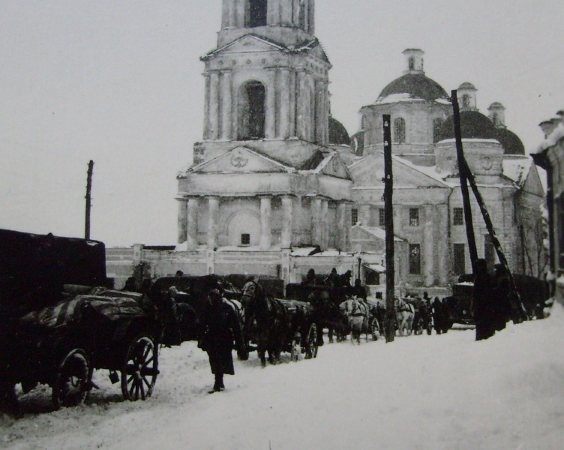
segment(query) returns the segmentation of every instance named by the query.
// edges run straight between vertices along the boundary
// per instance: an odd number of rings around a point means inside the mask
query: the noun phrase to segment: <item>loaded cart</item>
[[[38,384],[46,384],[52,386],[52,400],[56,407],[73,405],[82,402],[93,387],[92,374],[95,369],[109,369],[112,382],[120,381],[124,398],[131,400],[145,399],[151,395],[158,375],[158,339],[160,332],[158,316],[152,306],[141,294],[116,291],[103,287],[106,283],[104,244],[100,242],[57,237],[50,235],[44,236],[0,230],[0,380],[0,388],[12,390],[20,382],[25,393]]]

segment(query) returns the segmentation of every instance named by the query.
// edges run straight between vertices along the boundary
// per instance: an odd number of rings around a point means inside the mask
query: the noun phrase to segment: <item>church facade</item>
[[[203,57],[205,84],[204,140],[194,146],[194,165],[178,175],[179,243],[186,243],[186,250],[229,248],[244,248],[265,251],[287,249],[304,245],[345,250],[349,245],[348,225],[350,213],[352,183],[346,166],[329,144],[330,114],[328,76],[331,65],[314,33],[314,1],[266,1],[224,1],[222,29],[219,34],[217,48]]]
[[[243,273],[275,276],[289,282],[300,281],[309,268],[327,274],[333,266],[341,272],[352,270],[355,276],[383,291],[384,249],[382,114],[392,115],[395,187],[394,202],[396,261],[396,283],[403,289],[445,293],[458,274],[470,271],[455,154],[450,98],[441,86],[425,75],[423,53],[420,49],[405,50],[406,72],[384,88],[376,101],[361,108],[361,130],[350,139],[345,128],[331,116],[329,81],[331,63],[315,34],[315,0],[224,0],[216,48],[203,56],[205,96],[203,139],[195,144],[193,164],[178,173],[178,246],[174,249],[142,247],[111,251],[108,263],[109,275],[123,280],[130,275],[132,265],[146,262],[151,276],[174,274],[178,269],[193,275]],[[537,172],[518,137],[506,129],[503,104],[491,104],[488,117],[478,112],[476,88],[468,82],[459,87],[465,151],[510,262],[515,272],[532,273],[540,269],[540,248],[531,237],[537,231],[543,194]],[[480,255],[495,264],[495,256],[477,206],[473,203],[474,221]]]

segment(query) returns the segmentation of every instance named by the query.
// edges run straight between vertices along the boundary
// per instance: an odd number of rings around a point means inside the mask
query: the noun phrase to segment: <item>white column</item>
[[[223,0],[222,13],[222,29],[226,29],[229,25],[229,13],[230,7],[232,2],[229,0]]]
[[[310,14],[309,19],[309,31],[308,29],[309,34],[314,35],[315,33],[315,0],[310,0],[310,6],[309,10]]]
[[[435,273],[434,260],[434,253],[435,243],[433,233],[433,206],[427,206],[424,208],[425,222],[423,233],[423,264],[425,280],[425,286],[431,286],[434,284]]]
[[[208,249],[211,250],[215,249],[217,246],[217,233],[218,229],[219,209],[219,197],[208,197],[208,213],[209,217],[208,228]]]
[[[293,4],[292,7],[292,11],[291,24],[289,25],[295,26],[299,26],[300,5],[300,0],[291,0]]]
[[[219,72],[210,72],[210,86],[209,109],[209,134],[211,140],[217,140],[219,137]]]
[[[322,250],[326,250],[329,246],[329,233],[328,226],[329,228],[328,217],[329,203],[327,199],[323,199],[321,203],[320,221],[321,231],[321,246]]]
[[[276,136],[276,73],[274,69],[271,69],[267,71],[268,81],[266,96],[266,106],[265,129],[265,135],[267,139],[274,139]]]
[[[282,139],[286,139],[290,137],[290,108],[291,100],[290,93],[291,95],[290,84],[290,73],[288,68],[282,68],[280,71],[280,114],[279,123],[280,121],[279,135]]]
[[[312,245],[317,245],[321,246],[321,222],[320,224],[321,216],[321,205],[322,199],[316,197],[311,200],[311,239]]]
[[[221,91],[222,113],[222,123],[221,136],[222,140],[230,140],[232,137],[232,130],[231,126],[232,122],[232,76],[231,71],[226,71],[222,73],[221,82]]]
[[[290,88],[289,93],[290,101],[289,106],[290,112],[289,137],[296,137],[297,135],[296,119],[297,113],[297,91],[296,86],[297,74],[294,70],[289,73],[289,78]]]
[[[177,238],[179,244],[186,242],[187,238],[187,204],[186,200],[182,199],[178,201],[178,240]]]
[[[437,205],[436,212],[436,216],[439,222],[439,239],[437,239],[438,249],[438,272],[439,282],[441,286],[446,286],[449,282],[449,266],[450,252],[449,223],[448,204]]]
[[[205,80],[205,89],[204,112],[204,140],[210,139],[210,91],[211,83],[209,74],[204,74]]]
[[[347,206],[345,202],[339,202],[337,206],[337,245],[339,250],[345,251],[347,244],[347,228],[349,227],[349,223],[347,221]]]
[[[296,100],[297,104],[297,113],[298,113],[296,122],[297,128],[297,136],[304,140],[308,140],[308,127],[310,120],[308,116],[308,110],[307,106],[309,99],[306,87],[306,72],[302,69],[298,69],[297,74],[298,79],[297,84]]]
[[[362,226],[370,226],[370,205],[364,204],[365,205],[360,205],[359,212],[359,220]]]
[[[282,206],[283,218],[281,238],[281,247],[284,249],[290,248],[292,244],[293,215],[293,201],[292,197],[288,196],[282,196]]]
[[[190,198],[187,203],[187,219],[186,223],[187,233],[187,248],[190,250],[196,250],[198,247],[198,226],[199,204],[199,198]]]
[[[272,213],[271,206],[271,197],[264,196],[260,198],[260,229],[260,246],[261,250],[266,250],[270,249],[272,244],[271,240],[271,217]]]
[[[235,18],[236,12],[235,10],[236,6],[233,0],[227,0],[228,2],[229,7],[228,14],[228,27],[230,28],[234,28],[235,26]]]

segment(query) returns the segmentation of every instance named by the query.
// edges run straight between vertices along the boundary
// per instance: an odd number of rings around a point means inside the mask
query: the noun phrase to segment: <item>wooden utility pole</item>
[[[395,323],[396,319],[395,308],[395,265],[393,207],[393,178],[392,155],[391,124],[391,119],[390,115],[383,115],[384,148],[385,176],[384,182],[385,184],[384,195],[385,206],[386,256],[386,321],[385,328],[386,342],[393,342],[395,335]]]
[[[87,177],[86,193],[85,197],[86,201],[85,214],[85,239],[90,239],[90,227],[91,205],[91,198],[92,180],[94,161],[90,160],[88,164]]]
[[[472,213],[470,200],[467,180],[468,176],[465,163],[462,140],[460,113],[457,93],[457,89],[451,92],[451,98],[453,109],[454,128],[455,134],[459,174],[463,203],[464,216],[469,250],[473,273],[476,274],[476,264],[478,257],[472,218]]]

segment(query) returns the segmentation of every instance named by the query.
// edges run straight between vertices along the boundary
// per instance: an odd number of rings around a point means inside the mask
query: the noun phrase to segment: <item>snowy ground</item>
[[[394,344],[369,343],[354,347],[350,342],[323,346],[317,360],[286,364],[262,369],[254,358],[236,366],[237,375],[226,379],[228,389],[225,393],[208,395],[211,379],[205,355],[191,343],[161,352],[161,371],[154,397],[147,402],[127,403],[120,401],[119,386],[110,384],[104,371],[95,375],[102,390],[94,392],[88,405],[49,413],[49,395],[37,391],[21,399],[27,416],[18,422],[0,419],[0,447],[24,449],[44,448],[61,449],[111,448],[122,449],[355,449],[563,449],[564,434],[564,309],[557,305],[550,319],[511,327],[490,341],[475,343],[473,331],[453,331],[444,336],[398,338]]]

